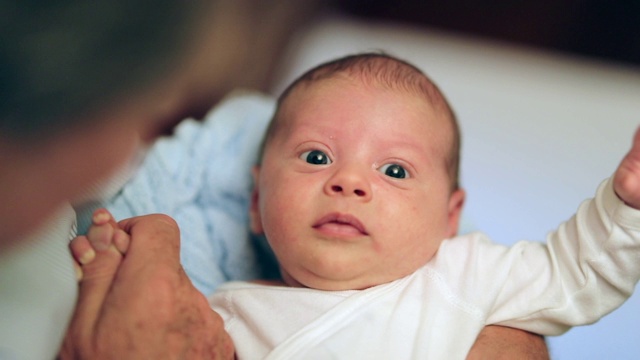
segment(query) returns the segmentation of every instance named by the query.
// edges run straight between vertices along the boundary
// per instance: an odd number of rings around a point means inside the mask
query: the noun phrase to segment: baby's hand
[[[92,219],[92,224],[86,236],[79,236],[72,240],[69,246],[76,262],[75,267],[76,273],[78,280],[82,280],[83,274],[82,267],[92,262],[96,255],[96,251],[112,251],[124,255],[129,247],[130,235],[120,228],[111,214],[105,209],[99,209],[94,212]]]
[[[634,137],[632,147],[622,161],[615,173],[613,183],[614,190],[621,200],[633,208],[640,209],[640,127]]]
[[[125,254],[129,245],[129,235],[123,230],[119,226],[109,211],[103,208],[94,211],[92,218],[92,224],[88,230],[87,237],[95,250],[106,250],[112,246],[114,246],[121,254]]]

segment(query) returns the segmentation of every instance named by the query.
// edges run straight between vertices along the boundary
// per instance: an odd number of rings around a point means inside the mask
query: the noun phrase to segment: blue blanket
[[[251,168],[256,161],[259,145],[275,106],[274,99],[253,93],[239,93],[229,97],[209,113],[204,121],[185,120],[176,129],[174,136],[160,139],[153,145],[140,168],[118,194],[105,205],[117,219],[152,213],[163,213],[172,216],[179,225],[181,233],[181,260],[186,271],[196,287],[205,294],[209,294],[224,281],[259,278],[260,271],[255,248],[250,239],[248,228],[248,206],[252,187]]]

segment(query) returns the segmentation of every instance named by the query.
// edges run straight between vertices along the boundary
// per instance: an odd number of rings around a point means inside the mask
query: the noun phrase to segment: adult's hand
[[[502,359],[506,360],[515,359],[542,360],[547,360],[550,358],[546,344],[542,336],[534,334],[521,330],[499,326],[487,326],[482,330],[468,355],[467,360],[478,360],[487,359],[498,360]]]
[[[121,221],[119,225],[132,239],[124,258],[114,245],[104,250],[96,250],[96,257],[82,268],[84,274],[80,285],[78,302],[60,354],[61,359],[223,359],[232,358],[234,353],[233,343],[224,329],[221,318],[211,310],[205,297],[194,288],[181,266],[179,260],[179,232],[177,224],[170,217],[163,215],[149,215]]]

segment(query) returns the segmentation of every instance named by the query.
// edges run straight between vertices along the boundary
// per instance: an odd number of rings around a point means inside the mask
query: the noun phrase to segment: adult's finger
[[[127,252],[128,257],[134,257],[137,264],[145,264],[157,262],[173,266],[177,269],[180,267],[180,232],[177,223],[171,217],[161,214],[153,214],[122,220],[118,224],[121,228],[130,235],[131,240]]]

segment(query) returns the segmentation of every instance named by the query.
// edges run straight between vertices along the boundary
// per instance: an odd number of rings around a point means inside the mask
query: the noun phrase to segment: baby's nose
[[[348,193],[354,192],[352,193],[359,197],[363,197],[367,195],[367,193],[365,190],[357,188],[352,188],[354,189],[350,189],[346,190]],[[346,191],[342,186],[338,185],[331,185],[331,190],[336,193],[342,193]]]
[[[336,170],[334,175],[330,178],[325,187],[326,193],[331,196],[335,196],[339,195],[358,198],[366,200],[371,197],[371,188],[367,173],[367,169],[356,166],[346,166]]]

